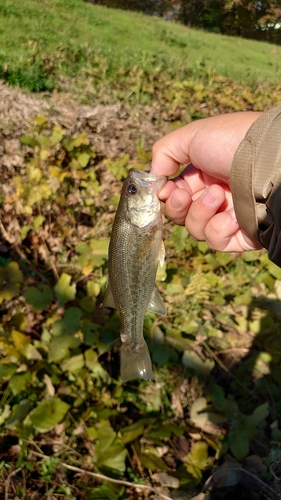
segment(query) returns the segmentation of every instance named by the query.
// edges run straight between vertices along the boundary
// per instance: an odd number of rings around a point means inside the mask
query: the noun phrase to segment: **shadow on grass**
[[[243,399],[243,386],[252,392],[253,396],[268,402],[270,409],[270,415],[273,421],[281,421],[281,341],[280,337],[281,329],[281,301],[263,296],[259,296],[253,299],[249,306],[247,319],[249,323],[249,329],[253,325],[257,332],[253,338],[252,344],[249,349],[248,354],[230,371],[242,382],[241,386],[234,381],[230,385],[237,396],[240,395]]]
[[[237,498],[251,500],[260,500],[266,498],[281,498],[280,493],[281,464],[280,459],[281,437],[281,345],[280,337],[281,327],[281,301],[263,296],[258,296],[252,300],[248,308],[248,314],[247,318],[249,331],[253,325],[255,332],[252,343],[246,350],[246,355],[231,363],[228,353],[224,354],[221,350],[220,357],[229,371],[227,376],[218,368],[217,372],[219,383],[225,390],[225,395],[229,398],[234,397],[240,412],[244,415],[251,415],[254,409],[263,404],[268,403],[268,416],[264,419],[263,424],[257,427],[258,431],[253,438],[249,440],[249,455],[247,459],[240,460],[243,473],[236,485],[216,488],[211,494],[211,500],[236,500]],[[261,458],[268,468],[267,474],[262,477],[262,483],[249,474],[259,475],[253,464],[247,463],[249,457],[250,461],[252,455]],[[230,426],[235,422],[235,415]],[[245,427],[248,420],[244,420]],[[266,484],[271,490],[267,490]]]

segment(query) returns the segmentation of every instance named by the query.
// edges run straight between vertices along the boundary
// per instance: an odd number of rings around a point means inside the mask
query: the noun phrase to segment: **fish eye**
[[[134,184],[129,184],[127,190],[128,193],[132,195],[136,194],[137,192],[137,186]]]

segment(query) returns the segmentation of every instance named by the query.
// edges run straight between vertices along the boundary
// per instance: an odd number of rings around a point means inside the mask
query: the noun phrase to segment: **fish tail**
[[[140,344],[132,345],[127,342],[122,343],[120,355],[121,359],[121,377],[124,382],[133,379],[140,378],[146,380],[151,380],[155,377],[153,375],[151,359],[147,345],[145,341]]]

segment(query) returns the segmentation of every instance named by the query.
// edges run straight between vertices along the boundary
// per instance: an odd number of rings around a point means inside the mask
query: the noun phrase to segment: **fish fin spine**
[[[152,293],[149,305],[148,304],[147,310],[155,313],[162,316],[166,316],[167,313],[165,305],[157,288],[155,287]]]
[[[121,347],[120,355],[121,361],[121,377],[124,382],[130,380],[139,378],[145,380],[150,380],[154,379],[151,360],[149,352],[147,345],[145,341],[139,345],[132,346],[128,342],[124,342]]]
[[[110,282],[108,282],[107,288],[105,294],[103,302],[101,305],[101,307],[107,307],[111,308],[116,309],[115,301],[112,292]]]

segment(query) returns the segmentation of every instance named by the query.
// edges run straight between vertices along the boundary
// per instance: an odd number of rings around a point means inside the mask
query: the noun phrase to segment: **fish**
[[[165,250],[163,242],[163,216],[158,195],[168,179],[163,176],[158,176],[131,168],[128,177],[124,182],[111,233],[108,255],[108,282],[102,306],[117,309],[120,314],[121,329],[120,334],[121,343],[120,356],[121,377],[124,382],[137,378],[150,381],[154,378],[149,350],[143,335],[143,324],[146,311],[151,311],[162,316],[166,316],[166,307],[155,285],[156,275],[159,261],[162,266],[165,258]]]

